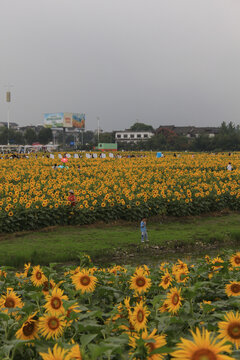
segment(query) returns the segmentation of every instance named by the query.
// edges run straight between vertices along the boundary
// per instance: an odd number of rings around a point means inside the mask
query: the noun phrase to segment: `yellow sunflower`
[[[35,313],[29,316],[27,320],[23,323],[22,327],[18,330],[16,334],[16,338],[22,340],[31,340],[39,338],[38,335],[38,321],[35,319],[34,319],[37,313],[36,311]]]
[[[0,278],[3,277],[5,277],[6,279],[7,274],[4,270],[0,270]]]
[[[12,288],[7,288],[7,290],[6,294],[1,296],[0,301],[0,310],[3,312],[8,313],[8,309],[18,308],[22,308],[24,305],[21,300],[19,296],[14,292]],[[12,313],[13,315],[15,314],[13,313]]]
[[[82,360],[82,358],[79,345],[77,344],[73,346],[69,353],[66,357],[66,360]]]
[[[160,286],[164,289],[167,289],[170,285],[173,279],[172,278],[168,271],[166,271],[166,273],[162,276],[161,281],[162,282],[158,285]]]
[[[62,290],[58,288],[54,288],[51,293],[51,295],[46,295],[45,299],[46,297],[47,302],[44,306],[47,312],[54,315],[60,315],[65,313],[65,310],[63,306],[63,300],[68,300],[68,297],[65,295],[63,295],[63,291]]]
[[[146,353],[144,359],[147,360],[160,360],[164,359],[165,355],[165,354],[151,354],[154,350],[159,349],[167,344],[166,343],[165,335],[156,335],[157,329],[154,329],[149,336],[146,330],[141,334],[142,339],[146,340],[145,341],[145,349]],[[134,337],[130,336],[129,339],[129,344],[135,351],[137,344],[137,340],[140,339],[140,335],[138,335]],[[130,354],[132,353],[130,350]],[[149,341],[149,342],[146,341],[150,340]]]
[[[168,305],[165,300],[164,302],[160,308],[158,309],[161,313],[168,312]]]
[[[169,312],[173,313],[173,314],[177,312],[179,309],[181,305],[181,300],[183,300],[184,299],[180,296],[181,290],[181,289],[179,290],[175,287],[174,289],[173,287],[167,295],[167,300],[166,298],[165,302],[168,306],[168,308]]]
[[[159,267],[161,271],[165,271],[163,272],[167,271],[169,270],[166,270],[167,265],[168,267],[168,262],[162,262]]]
[[[226,340],[222,340],[217,343],[217,338],[212,337],[210,333],[207,330],[203,329],[201,334],[200,330],[197,328],[195,333],[191,331],[193,337],[193,341],[181,338],[181,343],[177,343],[177,350],[171,354],[173,360],[175,359],[178,360],[233,360],[233,358],[222,354],[222,352],[231,353],[231,345],[225,345]]]
[[[226,294],[230,297],[231,296],[239,296],[240,294],[240,282],[235,282],[233,281],[231,282],[225,286],[225,290]]]
[[[130,297],[126,297],[124,300],[124,304],[129,315],[131,312],[130,299],[131,301]]]
[[[148,266],[144,264],[143,267],[143,268],[147,274],[148,275],[150,275],[150,270]]]
[[[27,277],[29,269],[30,269],[31,265],[30,261],[29,263],[25,264],[24,265],[24,273],[26,274],[26,278]]]
[[[136,290],[134,291],[137,293],[143,293],[147,291],[151,286],[151,279],[145,276],[145,272],[144,269],[140,268],[136,270],[135,274],[131,277],[130,282],[130,289]]]
[[[200,304],[200,308],[204,310],[203,311],[207,312],[211,312],[215,311],[215,309],[212,305],[212,302],[210,301],[203,300],[202,304],[201,302]],[[207,309],[207,311],[204,307],[204,305],[210,305],[211,307],[211,309]]]
[[[42,270],[40,266],[39,265],[34,267],[33,268],[32,274],[31,276],[31,280],[33,284],[37,287],[38,287],[44,284],[47,280],[47,279]]]
[[[69,306],[66,310],[66,317],[69,318],[71,313],[73,312],[78,313],[82,311],[79,309],[79,304],[77,302]]]
[[[66,322],[63,316],[57,316],[49,314],[45,314],[44,316],[40,317],[39,322],[39,331],[40,331],[42,335],[46,337],[46,339],[55,338],[55,339],[59,337],[63,334],[64,328],[66,326]]]
[[[176,281],[179,283],[185,283],[187,282],[189,278],[188,273],[188,271],[184,270],[180,270],[176,272],[175,275]]]
[[[141,330],[146,328],[147,319],[148,315],[149,317],[150,311],[148,311],[146,305],[145,307],[143,301],[139,302],[134,308],[132,313],[129,314],[129,319],[130,323],[134,325],[135,330],[139,332]]]
[[[211,280],[213,276],[213,272],[211,272],[208,274],[208,278]]]
[[[230,262],[233,268],[234,267],[240,267],[240,252],[235,253],[237,254],[232,255],[231,259],[230,257]]]
[[[177,265],[180,271],[181,270],[186,270],[187,272],[188,268],[187,264],[182,261],[179,259],[178,260]]]
[[[54,281],[54,280],[51,279],[50,281],[46,280],[42,285],[43,285],[42,292],[45,294],[43,295],[47,295],[49,294],[49,290],[54,288],[56,285]]]
[[[39,353],[43,360],[66,360],[66,355],[68,351],[64,349],[63,349],[56,344],[55,345],[52,352],[50,348],[48,349],[48,353],[43,353],[41,352]]]
[[[219,337],[231,342],[232,343],[236,346],[236,349],[238,349],[240,345],[240,316],[238,312],[235,315],[233,312],[226,313],[224,319],[226,320],[218,323],[219,331],[220,334]]]
[[[81,290],[82,293],[87,292],[93,292],[95,288],[97,280],[97,278],[89,273],[89,271],[85,269],[82,269],[82,271],[80,271],[75,274],[71,277],[72,279],[72,281],[75,286],[76,290]]]
[[[180,272],[180,270],[189,272],[187,264],[178,259],[178,261],[174,266],[173,264],[172,270],[172,274],[175,275],[179,270]]]
[[[29,269],[30,269],[31,265],[29,262],[28,264],[24,264],[24,272],[22,272],[18,273],[17,271],[16,275],[15,273],[16,277],[21,278],[27,278]]]
[[[212,264],[214,265],[212,268],[213,271],[218,271],[222,269],[223,267],[224,266],[220,265],[224,263],[224,260],[219,257],[217,257],[212,260]]]

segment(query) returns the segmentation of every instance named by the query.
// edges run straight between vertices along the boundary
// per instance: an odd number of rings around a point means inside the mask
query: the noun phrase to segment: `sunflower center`
[[[234,293],[239,293],[240,291],[240,285],[238,284],[235,284],[231,285],[231,291]]]
[[[155,348],[154,343],[148,343],[146,344],[149,349],[149,350],[150,355],[152,351],[156,349]]]
[[[163,304],[163,306],[161,306],[165,309],[168,309],[168,304]]]
[[[227,332],[230,337],[234,339],[240,339],[240,322],[235,322],[231,323],[228,327]]]
[[[217,359],[216,355],[210,350],[208,349],[200,349],[193,353],[192,358],[191,356],[191,360],[217,360]]]
[[[15,303],[14,299],[10,298],[7,298],[4,304],[4,306],[8,308],[12,308],[15,307]]]
[[[89,285],[90,281],[90,277],[86,275],[82,277],[81,277],[80,281],[83,286],[85,286]]]
[[[25,336],[29,336],[33,334],[35,328],[34,323],[32,320],[31,322],[30,322],[25,325],[24,325],[23,329],[23,333]]]
[[[55,317],[51,317],[48,321],[48,327],[52,330],[56,330],[59,326],[59,320]]]
[[[43,284],[43,291],[47,292],[49,289],[49,285],[48,281],[45,281]]]
[[[164,280],[164,284],[167,284],[168,283],[170,279],[169,276],[166,276]]]
[[[35,275],[38,281],[39,280],[42,278],[42,273],[38,271],[37,273],[36,271],[36,275]]]
[[[136,285],[139,287],[143,287],[145,285],[146,281],[144,277],[138,277],[136,280]]]
[[[70,317],[70,315],[72,311],[72,309],[68,309],[67,312],[66,317]]]
[[[240,264],[240,257],[236,257],[235,259],[235,263],[238,264]]]
[[[57,297],[55,297],[51,299],[51,305],[53,309],[58,309],[60,308],[62,304],[61,300]]]
[[[138,322],[143,322],[144,318],[144,314],[142,310],[139,310],[137,314],[137,318]]]
[[[173,299],[172,297],[172,301],[173,305],[177,305],[179,301],[179,295],[178,294],[174,294]]]

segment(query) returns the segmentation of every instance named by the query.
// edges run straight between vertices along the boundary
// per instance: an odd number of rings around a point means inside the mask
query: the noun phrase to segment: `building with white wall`
[[[154,133],[147,131],[136,131],[126,130],[124,131],[116,131],[115,134],[115,142],[133,142],[144,141],[150,139],[154,134]]]

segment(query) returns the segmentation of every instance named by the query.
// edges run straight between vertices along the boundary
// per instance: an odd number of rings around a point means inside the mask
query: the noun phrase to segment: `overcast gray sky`
[[[10,121],[18,122],[20,126],[30,124],[42,124],[44,112],[86,112],[86,129],[96,129],[98,115],[100,119],[100,126],[105,130],[125,129],[138,120],[157,127],[164,124],[206,126],[219,126],[222,121],[240,123],[240,0],[30,0],[0,0],[0,121],[7,121],[7,106],[5,100],[6,85],[11,83],[12,99],[10,111]]]

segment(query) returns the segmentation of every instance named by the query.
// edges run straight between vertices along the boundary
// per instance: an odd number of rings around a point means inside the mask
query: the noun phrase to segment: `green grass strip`
[[[141,256],[164,253],[165,260],[168,254],[176,253],[192,248],[196,250],[204,247],[207,249],[216,246],[221,249],[230,246],[240,240],[240,214],[234,213],[221,216],[195,217],[178,220],[174,219],[163,223],[157,222],[148,222],[147,226],[149,238],[149,246],[141,245],[141,237],[139,224],[132,224],[110,225],[104,224],[88,226],[75,226],[55,227],[33,232],[10,234],[4,234],[0,236],[0,265],[20,266],[29,261],[35,264],[47,264],[51,262],[59,262],[64,263],[72,261],[77,261],[80,253],[86,253],[97,259],[111,262],[116,254],[121,257],[121,252],[123,253],[122,262],[127,264],[127,259],[124,259],[124,254],[131,253],[131,256]]]

